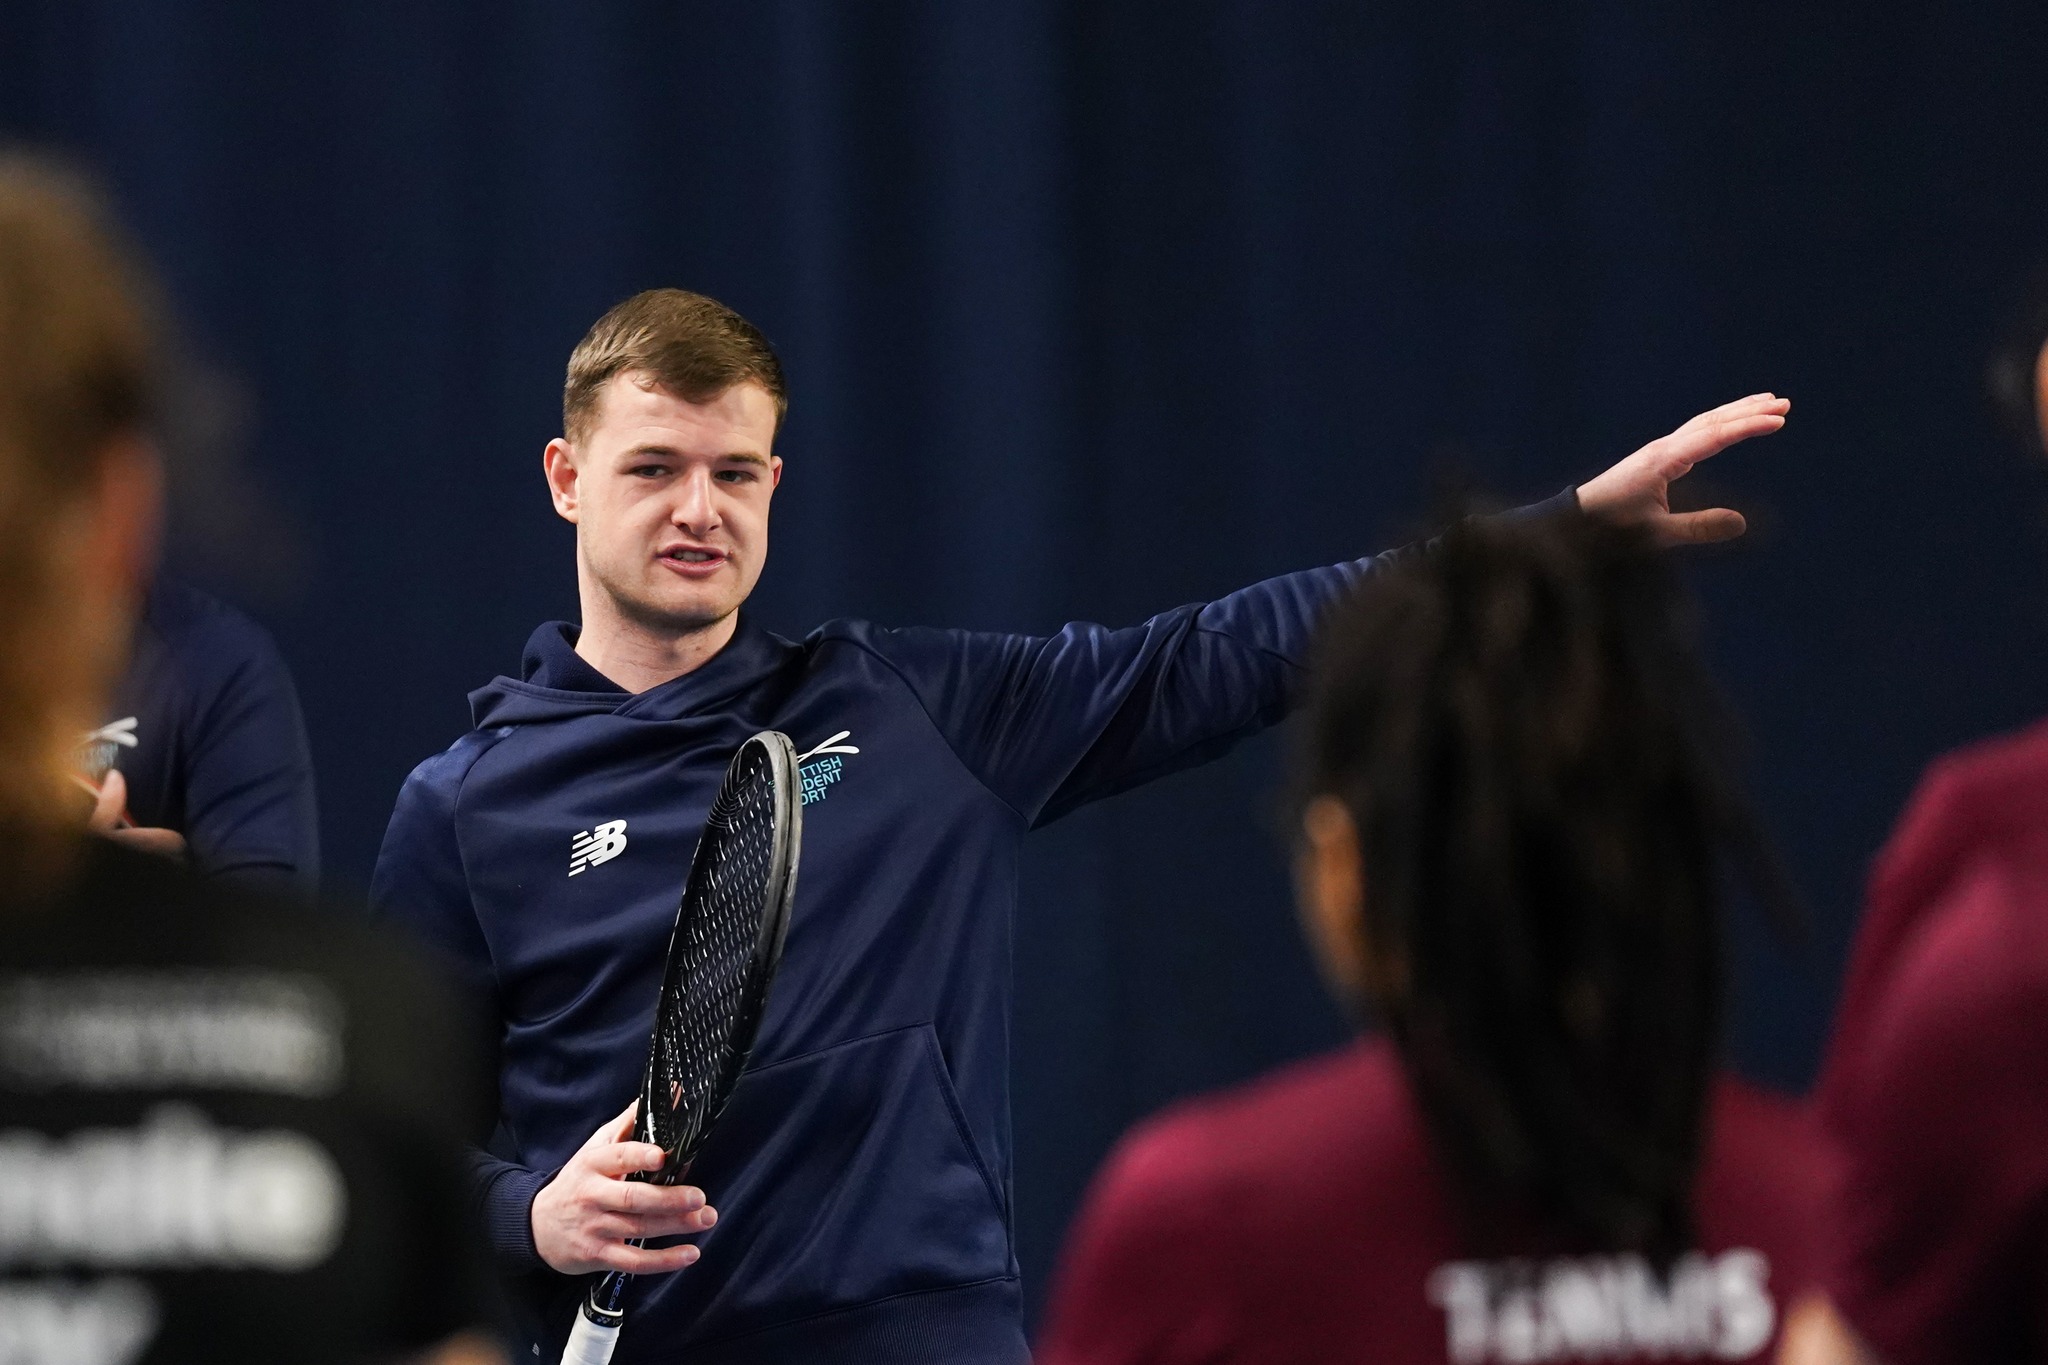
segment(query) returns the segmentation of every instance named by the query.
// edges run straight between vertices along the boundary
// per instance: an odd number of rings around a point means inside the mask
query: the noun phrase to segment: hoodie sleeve
[[[454,815],[462,781],[490,741],[474,733],[416,769],[402,788],[377,861],[369,895],[373,914],[402,927],[426,947],[495,1018],[502,1017],[497,1005],[496,978],[489,947],[473,910]],[[531,1236],[532,1199],[554,1173],[533,1170],[476,1147],[469,1153],[469,1192],[474,1214],[503,1267],[515,1270],[539,1269],[543,1265]],[[495,1085],[498,1059],[493,1054],[488,1067]]]
[[[955,751],[980,781],[1034,826],[1050,822],[1080,806],[1211,758],[1284,717],[1302,675],[1317,626],[1331,604],[1381,566],[1419,550],[1412,546],[1376,556],[1267,580],[1210,603],[1180,607],[1125,630],[1078,623],[1045,637],[935,630],[876,631],[868,643],[900,673]],[[1510,516],[1546,514],[1576,506],[1574,488]]]

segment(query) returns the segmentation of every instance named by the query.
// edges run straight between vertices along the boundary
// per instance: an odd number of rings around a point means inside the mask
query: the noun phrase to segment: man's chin
[[[620,615],[642,629],[665,636],[686,636],[717,628],[731,618],[741,605],[741,599],[725,594],[681,601],[625,594],[614,591],[609,593]]]

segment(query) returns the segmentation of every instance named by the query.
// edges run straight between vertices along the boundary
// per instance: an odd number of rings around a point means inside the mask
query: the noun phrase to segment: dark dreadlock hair
[[[1427,551],[1373,577],[1328,619],[1310,689],[1297,769],[1302,800],[1334,795],[1350,809],[1362,843],[1370,1002],[1392,1033],[1432,1135],[1477,1229],[1531,1216],[1553,1234],[1591,1249],[1673,1255],[1690,1241],[1692,1188],[1722,1009],[1718,892],[1728,851],[1768,881],[1772,866],[1728,768],[1732,726],[1692,645],[1688,611],[1674,575],[1644,533],[1575,517],[1461,522]]]

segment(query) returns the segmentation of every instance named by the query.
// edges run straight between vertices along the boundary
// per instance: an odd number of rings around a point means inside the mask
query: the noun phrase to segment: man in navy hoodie
[[[562,436],[543,457],[555,509],[575,526],[582,626],[550,622],[531,637],[522,672],[471,694],[475,728],[405,783],[378,863],[373,899],[439,947],[499,1010],[501,1127],[475,1166],[475,1197],[532,1331],[532,1355],[553,1362],[588,1273],[611,1267],[641,1274],[617,1358],[625,1362],[1020,1362],[1027,1359],[1012,1239],[1008,1094],[1009,937],[1022,835],[1080,805],[1209,758],[1283,715],[1322,609],[1375,566],[1372,558],[1287,576],[1120,631],[1076,624],[1046,638],[832,622],[798,643],[772,636],[740,615],[765,561],[769,501],[783,469],[771,446],[787,402],[781,367],[759,331],[720,304],[677,289],[630,298],[600,319],[570,357]],[[681,879],[724,764],[747,735],[769,727],[790,734],[803,756],[806,849],[787,949],[751,1066],[684,1186],[658,1188],[622,1178],[659,1165],[659,1150],[627,1140],[657,985]],[[1701,458],[1781,425],[1788,404],[1766,393],[1706,413],[1554,503],[1652,524],[1669,541],[1725,539],[1743,530],[1733,510],[1671,514],[1666,488]],[[695,1242],[637,1249],[628,1239],[695,1233]]]

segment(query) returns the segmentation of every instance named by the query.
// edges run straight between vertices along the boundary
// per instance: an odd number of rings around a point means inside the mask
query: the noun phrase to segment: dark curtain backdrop
[[[1796,1088],[1816,1064],[1866,861],[1929,756],[2048,710],[2048,475],[1996,435],[1981,401],[1983,359],[2014,281],[2048,246],[2048,64],[2029,0],[1818,5],[1081,3],[349,4],[9,0],[0,5],[0,126],[88,157],[166,273],[224,414],[244,395],[238,471],[188,493],[176,557],[270,622],[299,676],[319,764],[329,866],[342,886],[363,883],[403,774],[465,728],[465,690],[510,667],[537,620],[574,613],[570,533],[549,511],[538,469],[568,349],[599,311],[638,287],[676,283],[721,296],[763,325],[784,351],[795,389],[762,618],[788,633],[841,613],[895,622],[1047,629],[1072,616],[1124,622],[1276,572],[1379,548],[1419,526],[1437,488],[1463,481],[1516,500],[1548,494],[1712,403],[1769,386],[1797,400],[1792,428],[1699,476],[1754,514],[1749,543],[1692,559],[1712,647],[1756,737],[1755,790],[1812,906],[1812,943],[1787,953],[1740,917],[1731,1054],[1748,1073]],[[1342,1036],[1295,939],[1274,820],[1280,743],[1271,739],[1038,835],[1015,936],[1019,1247],[1036,1292],[1089,1170],[1128,1121],[1190,1091],[1241,1078]],[[216,458],[235,429],[219,419],[191,441]]]

